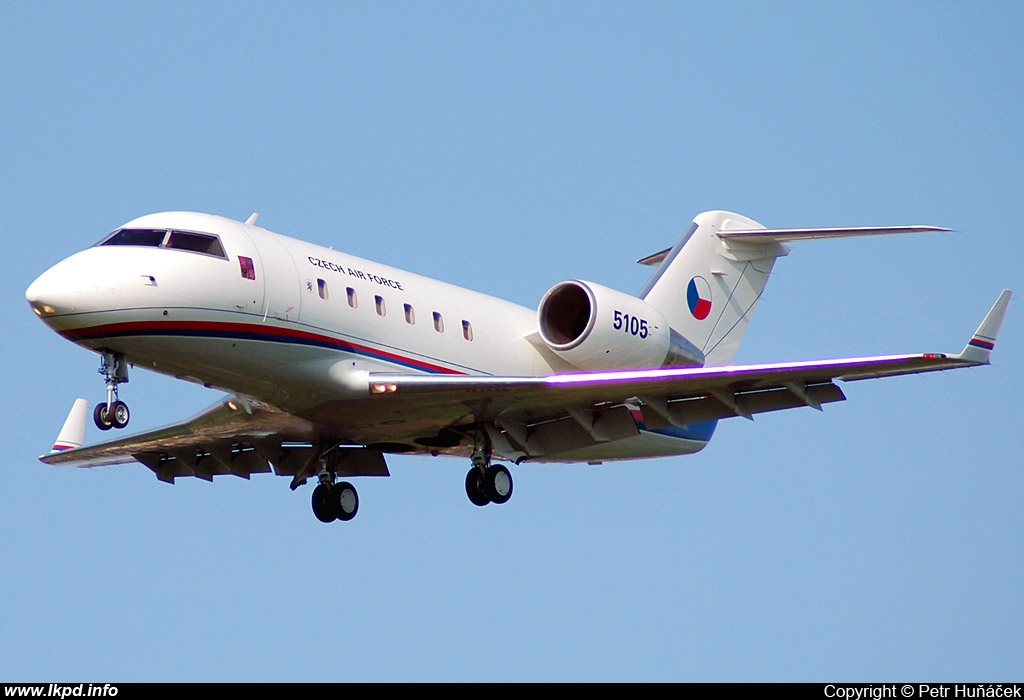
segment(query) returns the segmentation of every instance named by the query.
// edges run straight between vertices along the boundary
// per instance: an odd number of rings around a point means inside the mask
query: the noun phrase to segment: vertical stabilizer
[[[85,424],[88,411],[88,401],[83,398],[76,399],[56,440],[51,451],[51,454],[81,447],[84,443]]]
[[[717,235],[724,232],[766,230],[764,226],[746,217],[726,211],[709,211],[698,215],[687,232],[667,254],[639,296],[666,315],[672,327],[704,352],[707,366],[723,366],[732,361],[777,257],[788,255],[789,247],[775,240],[749,242],[725,239]]]

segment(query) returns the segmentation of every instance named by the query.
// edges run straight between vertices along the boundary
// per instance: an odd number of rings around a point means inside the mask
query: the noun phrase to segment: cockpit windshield
[[[102,245],[119,245],[142,246],[150,246],[155,247],[160,246],[167,233],[167,230],[139,229],[120,229],[99,244]]]
[[[161,229],[129,229],[125,228],[116,231],[98,244],[102,246],[115,245],[159,247],[199,253],[227,259],[224,249],[218,237],[211,234]]]
[[[167,241],[164,247],[201,253],[226,258],[224,251],[218,238],[213,235],[179,231],[171,231]]]

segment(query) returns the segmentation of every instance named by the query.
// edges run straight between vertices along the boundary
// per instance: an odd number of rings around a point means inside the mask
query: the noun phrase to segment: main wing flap
[[[687,425],[737,416],[752,419],[755,414],[808,406],[821,410],[822,405],[845,400],[845,394],[833,382],[801,387],[795,385],[753,391],[727,392],[715,392],[704,396],[667,401],[651,397],[641,397],[641,408],[647,428],[665,428],[671,425]]]

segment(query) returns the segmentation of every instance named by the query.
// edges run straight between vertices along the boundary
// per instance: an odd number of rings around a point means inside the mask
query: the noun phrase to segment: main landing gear
[[[315,517],[322,522],[327,523],[337,520],[348,521],[355,517],[358,510],[358,495],[353,485],[348,482],[342,482],[334,483],[331,477],[323,474],[320,478],[320,484],[315,487],[312,496],[312,507]]]
[[[351,483],[337,480],[336,467],[331,458],[332,448],[325,449],[321,446],[293,482],[293,488],[301,484],[318,469],[319,484],[313,490],[311,504],[314,515],[320,522],[348,521],[354,518],[358,511],[359,503],[357,491]],[[503,504],[511,498],[513,490],[513,478],[505,466],[491,464],[491,445],[486,430],[481,427],[473,431],[474,443],[471,468],[466,477],[466,492],[469,499],[474,505],[483,506],[490,503]],[[319,460],[319,466],[315,467],[315,460]]]
[[[484,506],[489,503],[504,504],[512,497],[513,483],[509,470],[504,466],[490,464],[491,446],[485,430],[478,428],[474,435],[474,451],[472,457],[473,464],[466,477],[466,491],[469,499],[475,506]]]
[[[107,395],[107,401],[96,405],[93,416],[96,426],[101,430],[108,430],[112,428],[123,429],[128,423],[131,416],[127,405],[118,399],[118,384],[128,381],[128,367],[127,362],[123,354],[105,350],[102,355],[99,372],[104,375],[106,381]]]
[[[358,510],[359,502],[357,491],[351,483],[344,481],[337,481],[337,464],[338,460],[337,443],[320,443],[303,468],[295,477],[292,484],[292,489],[306,482],[307,477],[316,472],[319,483],[313,490],[311,501],[313,513],[318,520],[324,523],[329,523],[336,520],[345,521],[353,520]]]

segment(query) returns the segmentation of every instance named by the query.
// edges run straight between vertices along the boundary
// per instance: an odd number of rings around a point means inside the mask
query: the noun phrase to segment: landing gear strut
[[[130,413],[127,405],[118,399],[118,384],[128,381],[128,364],[123,354],[110,351],[104,351],[101,357],[99,373],[103,374],[106,380],[107,398],[106,402],[97,404],[93,415],[96,426],[101,430],[118,429],[124,428],[129,423]]]
[[[466,491],[469,499],[475,506],[483,506],[489,503],[504,504],[511,498],[513,487],[512,477],[508,469],[501,465],[490,464],[491,446],[486,431],[479,427],[474,434],[474,451],[472,457],[473,464],[466,477]]]

